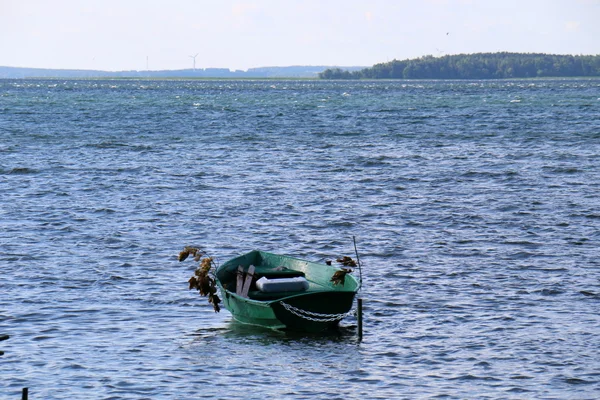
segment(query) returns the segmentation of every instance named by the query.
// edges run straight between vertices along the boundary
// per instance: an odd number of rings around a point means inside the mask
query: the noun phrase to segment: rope
[[[288,311],[297,316],[311,321],[320,322],[329,322],[338,321],[349,315],[353,314],[355,310],[351,310],[347,313],[333,314],[326,314],[313,312],[300,309],[286,303],[280,300],[280,304]]]

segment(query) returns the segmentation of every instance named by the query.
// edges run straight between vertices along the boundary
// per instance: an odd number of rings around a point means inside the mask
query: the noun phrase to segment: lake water
[[[15,399],[28,386],[30,399],[180,399],[201,398],[246,399],[413,399],[417,398],[480,399],[596,399],[600,395],[600,80],[556,80],[496,81],[290,81],[0,80],[0,333],[11,337],[0,343],[0,398]],[[364,338],[357,340],[355,317],[344,319],[340,331],[324,335],[282,333],[236,324],[226,310],[216,315],[205,299],[187,289],[194,263],[177,263],[177,253],[186,245],[200,245],[221,262],[255,248],[316,261],[352,254],[355,235],[363,268]]]

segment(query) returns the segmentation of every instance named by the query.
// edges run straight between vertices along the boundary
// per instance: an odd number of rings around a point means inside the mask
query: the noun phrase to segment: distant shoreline
[[[160,77],[156,78],[148,77],[92,77],[88,78],[84,77],[37,77],[33,76],[24,78],[4,78],[0,77],[0,81],[18,81],[22,80],[39,81],[113,81],[131,82],[136,81],[144,82],[159,81],[208,81],[236,81],[240,82],[263,81],[295,81],[318,82],[331,82],[335,81],[348,82],[345,79],[331,80],[316,78],[270,77],[260,78],[212,78],[208,77],[202,78],[170,77]],[[600,80],[600,76],[569,76],[567,77],[541,77],[519,78],[478,79],[474,78],[470,79],[437,79],[433,78],[427,79],[386,79],[364,78],[360,81],[385,82],[404,82],[408,83],[429,82],[439,81],[440,82],[466,82],[470,81],[475,82],[530,81],[529,82],[537,81],[578,80]]]
[[[279,80],[302,81],[319,81],[319,77],[132,77],[117,77],[103,76],[93,77],[43,76],[29,76],[25,77],[11,78],[4,77],[0,77],[0,80],[56,80],[91,81],[95,80],[126,81],[242,81],[265,80],[271,80],[275,81]]]
[[[485,80],[531,78],[549,78],[600,77],[600,55],[562,55],[538,53],[517,53],[500,52],[496,53],[484,53],[449,55],[438,57],[426,56],[415,59],[399,60],[374,65],[373,67],[357,71],[350,71],[339,68],[328,69],[319,74],[319,78],[336,80],[341,79],[434,79],[453,80],[477,79]]]
[[[325,79],[317,77],[212,77],[76,77],[30,76],[16,78],[0,77],[0,81],[17,80],[35,80],[58,81],[62,80],[75,81],[299,81],[316,82],[339,81],[348,81],[348,79]],[[544,81],[567,80],[600,80],[600,76],[561,76],[559,77],[525,77],[486,79],[476,78],[448,79],[441,78],[403,79],[386,78],[388,79],[368,78],[361,78],[360,81],[399,82],[425,82],[437,81],[444,82],[485,81],[489,82],[512,81]]]
[[[169,80],[182,79],[207,80],[230,79],[248,80],[255,79],[298,79],[351,80],[355,79],[430,80],[481,80],[555,78],[593,78],[600,77],[600,55],[561,55],[538,53],[517,53],[499,52],[451,55],[436,57],[430,55],[414,59],[398,60],[377,64],[371,67],[292,66],[284,67],[266,67],[252,68],[245,71],[219,68],[145,71],[114,71],[10,67],[0,66],[0,79],[130,79],[151,80],[164,79]]]
[[[279,67],[267,67],[253,68],[246,71],[219,68],[145,71],[138,71],[134,70],[124,71],[83,70],[75,69],[50,69],[0,66],[0,78],[11,79],[29,79],[36,78],[40,79],[49,78],[63,79],[67,78],[74,79],[199,79],[262,79],[275,78],[298,79],[318,79],[318,74],[330,68],[335,68],[330,66],[301,66]],[[366,68],[359,66],[354,67],[339,67],[351,71],[356,71]]]

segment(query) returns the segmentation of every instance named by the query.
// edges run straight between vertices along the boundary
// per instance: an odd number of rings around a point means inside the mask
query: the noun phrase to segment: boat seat
[[[331,288],[322,285],[314,282],[309,281],[309,288],[304,291],[294,291],[272,292],[262,292],[256,289],[256,287],[250,289],[253,289],[248,292],[248,297],[253,300],[265,301],[274,300],[300,294],[305,294],[331,290]]]
[[[266,276],[267,279],[286,278],[303,277],[305,276],[304,272],[291,269],[282,266],[276,268],[260,266],[255,266],[255,270],[254,275],[256,280]]]

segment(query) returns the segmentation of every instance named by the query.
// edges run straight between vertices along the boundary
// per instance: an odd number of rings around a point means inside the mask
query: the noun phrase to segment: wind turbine
[[[199,53],[196,53],[196,54],[192,56],[190,55],[189,57],[193,59],[193,69],[195,72],[196,66],[196,57],[197,57]]]

